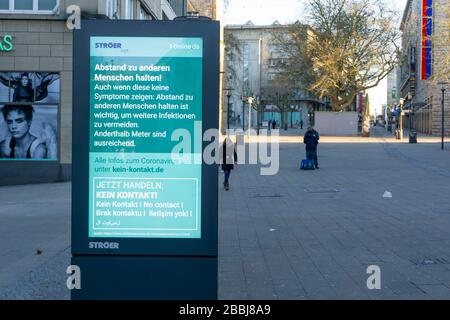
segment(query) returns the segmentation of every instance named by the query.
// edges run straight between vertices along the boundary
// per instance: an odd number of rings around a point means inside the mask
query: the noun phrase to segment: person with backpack
[[[314,128],[310,126],[304,136],[304,143],[306,146],[306,157],[308,162],[313,163],[315,169],[319,169],[318,159],[317,152],[317,148],[320,138],[319,134]]]
[[[226,191],[229,191],[229,179],[231,174],[231,170],[233,170],[235,165],[237,162],[237,155],[234,143],[232,141],[230,138],[226,138],[223,143],[221,150],[221,159],[222,163],[221,165],[222,169],[224,172],[224,187]]]

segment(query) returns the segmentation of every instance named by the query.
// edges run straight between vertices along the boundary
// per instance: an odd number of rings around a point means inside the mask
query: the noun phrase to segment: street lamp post
[[[412,95],[409,91],[408,94],[406,97],[406,99],[404,98],[400,98],[400,112],[399,127],[401,127],[397,130],[399,131],[398,135],[399,135],[398,139],[403,140],[403,105],[405,102],[405,101],[409,100],[411,104],[412,96]],[[408,129],[411,131],[411,128]],[[410,116],[411,118],[411,115]]]
[[[242,104],[243,102],[242,109],[242,128],[244,132],[245,130],[245,98],[246,97],[242,96]]]
[[[441,119],[442,123],[441,132],[441,149],[444,150],[444,144],[445,130],[444,126],[445,122],[444,114],[445,106],[445,88],[443,88],[441,89],[442,93],[442,115]]]
[[[442,106],[441,127],[441,150],[444,150],[445,140],[445,94],[446,90],[445,86],[449,83],[445,82],[439,82],[441,83],[437,83],[441,86],[442,97],[441,106]]]
[[[403,107],[405,100],[406,99],[402,98],[400,100],[400,105],[399,120],[399,124],[398,135],[397,139],[402,140],[403,140]]]
[[[277,108],[280,109],[279,106],[279,93],[278,92],[274,93],[276,94],[276,98]],[[272,119],[273,117],[273,111],[272,113]]]
[[[249,96],[247,99],[248,105],[248,134],[250,137],[251,121],[251,112],[253,100],[253,97]]]
[[[261,99],[260,95],[257,95],[256,98],[256,106],[257,116],[256,114],[257,122],[257,135],[261,134],[260,133],[261,115]]]

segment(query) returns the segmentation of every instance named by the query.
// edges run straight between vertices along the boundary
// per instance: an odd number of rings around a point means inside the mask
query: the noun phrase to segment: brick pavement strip
[[[239,244],[227,249],[239,251],[243,260],[252,260],[241,247],[249,242],[242,234],[248,233],[252,239],[256,231],[257,243],[253,243],[251,254],[258,257],[252,267],[270,271],[261,273],[261,282],[266,284],[264,299],[450,299],[449,286],[450,265],[432,266],[414,265],[412,261],[430,258],[447,257],[450,247],[450,200],[447,195],[450,175],[450,151],[440,151],[437,138],[421,137],[417,145],[402,144],[377,131],[374,138],[352,138],[324,137],[319,149],[320,170],[312,172],[299,172],[298,163],[304,156],[303,146],[293,142],[302,140],[297,137],[283,136],[280,151],[281,163],[279,173],[275,176],[259,176],[259,166],[240,166],[232,174],[230,192],[220,192],[221,221],[244,221],[243,225],[237,227],[240,235]],[[368,290],[366,285],[367,277],[366,270],[369,265],[380,265],[382,290]],[[219,274],[219,297],[233,297],[233,288],[226,285],[226,280]],[[284,277],[289,279],[290,289],[277,292],[277,283]],[[338,193],[304,193],[307,188],[319,190],[338,189]],[[279,198],[254,198],[255,193],[283,196]],[[381,197],[386,190],[393,193],[392,200]],[[221,234],[220,247],[226,246],[226,236]],[[251,293],[247,294],[250,299],[262,297]],[[244,276],[253,278],[253,274],[244,272]],[[265,259],[261,259],[258,250],[264,255]],[[265,253],[272,252],[272,259]],[[257,267],[258,263],[266,266]]]

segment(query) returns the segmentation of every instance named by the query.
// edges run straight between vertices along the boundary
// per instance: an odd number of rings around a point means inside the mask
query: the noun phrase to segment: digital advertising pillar
[[[217,299],[218,191],[217,165],[206,165],[202,155],[204,149],[210,142],[202,140],[205,130],[218,128],[219,62],[219,23],[211,21],[121,21],[82,20],[81,29],[74,32],[73,157],[72,214],[72,265],[79,267],[81,288],[72,290],[72,299]]]

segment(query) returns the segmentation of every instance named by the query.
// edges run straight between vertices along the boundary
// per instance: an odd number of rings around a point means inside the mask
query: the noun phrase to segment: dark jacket
[[[304,137],[304,144],[306,144],[306,150],[310,150],[312,151],[317,149],[317,146],[319,142],[320,137],[317,131],[313,130],[315,131],[309,132],[311,131],[307,131]]]
[[[226,143],[223,143],[221,152],[222,168],[224,170],[233,170],[235,165],[233,164],[237,162],[237,154],[234,145],[234,143],[232,147],[227,148]]]

